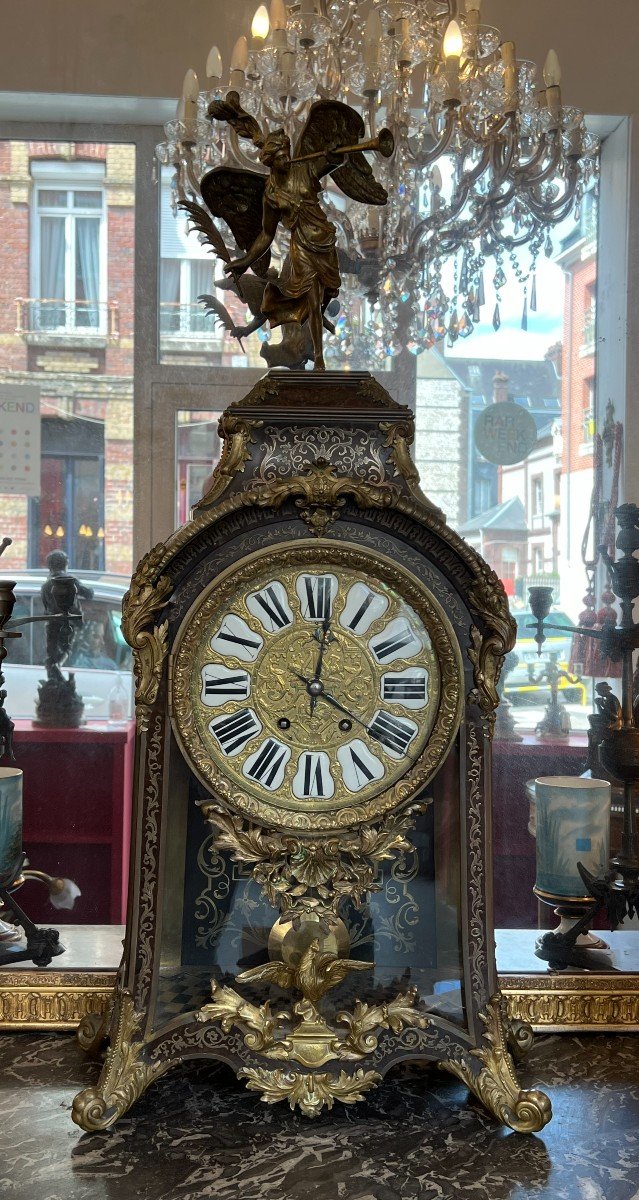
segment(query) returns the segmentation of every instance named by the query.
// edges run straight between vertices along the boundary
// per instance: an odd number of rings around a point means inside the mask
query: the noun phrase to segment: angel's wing
[[[348,105],[338,101],[320,101],[312,105],[305,125],[295,150],[295,157],[322,151],[330,151],[340,146],[355,144],[365,136],[365,125],[360,115]],[[315,172],[319,178],[328,173],[343,192],[352,199],[368,204],[381,205],[387,202],[387,191],[376,181],[372,168],[361,151],[351,151],[342,161],[331,160],[328,154],[315,160]]]
[[[225,99],[217,99],[212,101],[208,109],[209,118],[227,122],[234,128],[239,135],[249,139],[258,147],[264,143],[264,133],[256,119],[249,113],[241,107],[239,93],[235,91],[229,91]]]
[[[345,163],[331,173],[333,180],[348,197],[366,204],[375,205],[383,205],[387,202],[388,194],[385,188],[378,182],[368,161],[362,151],[350,152]]]
[[[215,216],[224,219],[231,230],[240,249],[248,252],[262,228],[264,191],[266,176],[239,168],[217,167],[205,175],[200,182],[201,195],[209,211]],[[266,276],[270,262],[270,251],[267,251],[251,268],[257,276]]]
[[[262,982],[274,983],[285,989],[293,987],[296,973],[293,967],[281,961],[276,960],[244,971],[236,977],[238,982]]]

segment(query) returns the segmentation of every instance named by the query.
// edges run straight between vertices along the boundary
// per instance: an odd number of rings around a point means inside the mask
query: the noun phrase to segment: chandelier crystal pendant
[[[481,0],[466,0],[463,14],[456,0],[392,0],[372,5],[354,0],[271,0],[270,11],[262,4],[254,15],[250,38],[238,37],[231,59],[228,86],[239,93],[241,104],[267,129],[283,128],[294,143],[314,102],[325,98],[345,101],[362,113],[370,139],[382,124],[391,128],[395,152],[375,169],[390,198],[385,208],[373,211],[328,189],[323,199],[338,230],[342,308],[333,342],[336,357],[381,362],[407,348],[416,355],[445,339],[450,345],[473,331],[485,302],[484,271],[497,297],[491,321],[499,329],[501,294],[510,277],[522,286],[523,329],[536,306],[535,266],[540,253],[553,254],[551,230],[577,209],[597,170],[598,141],[586,128],[582,111],[562,103],[560,65],[554,49],[547,56],[540,85],[535,64],[517,57],[514,43],[480,20]],[[174,167],[174,202],[202,201],[199,184],[203,174],[220,163],[264,170],[234,130],[206,116],[210,102],[226,94],[221,56],[214,46],[207,59],[204,91],[192,69],[187,72],[175,120],[165,126],[166,141],[156,148],[158,162]]]

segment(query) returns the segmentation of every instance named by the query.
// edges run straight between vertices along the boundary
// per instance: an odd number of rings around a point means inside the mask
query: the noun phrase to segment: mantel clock
[[[497,988],[491,922],[490,837],[490,743],[501,664],[515,637],[503,588],[489,568],[423,495],[409,454],[413,418],[367,373],[271,373],[221,417],[224,452],[192,520],[140,561],[125,602],[123,629],[135,655],[137,740],[130,904],[123,959],[106,1028],[86,1017],[80,1032],[85,1046],[108,1034],[109,1045],[100,1081],[76,1096],[73,1117],[87,1131],[110,1126],[156,1078],[186,1058],[224,1059],[269,1104],[283,1099],[309,1116],[337,1103],[361,1100],[402,1058],[430,1059],[460,1078],[501,1121],[520,1131],[537,1131],[550,1119],[550,1104],[541,1092],[520,1090],[512,1055],[528,1038],[527,1028],[509,1023]]]

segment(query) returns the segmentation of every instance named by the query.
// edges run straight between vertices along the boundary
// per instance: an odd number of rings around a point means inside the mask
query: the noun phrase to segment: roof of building
[[[474,531],[498,530],[528,533],[524,505],[519,497],[513,497],[471,519],[460,528],[459,532],[464,536]]]
[[[525,407],[560,412],[560,383],[553,363],[547,359],[537,360],[469,359],[447,358],[447,364],[461,382],[472,394],[482,396],[485,403],[493,403],[494,379],[496,374],[507,376],[507,390],[509,397],[521,403],[525,400]]]

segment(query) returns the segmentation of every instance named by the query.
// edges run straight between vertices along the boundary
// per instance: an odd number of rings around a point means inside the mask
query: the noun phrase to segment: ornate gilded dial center
[[[314,679],[321,643],[314,634],[322,631],[305,628],[294,628],[284,632],[266,648],[254,672],[254,695],[256,712],[266,728],[274,732],[281,728],[279,722],[282,716],[291,722],[286,732],[286,742],[301,747],[311,746],[323,749],[336,746],[344,740],[340,727],[342,713],[319,698],[327,693],[339,697],[342,703],[359,712],[366,719],[372,716],[378,684],[372,662],[356,638],[339,629],[334,635],[331,631],[323,656],[321,680]],[[311,714],[311,696],[317,701]],[[306,685],[299,675],[309,680]]]

